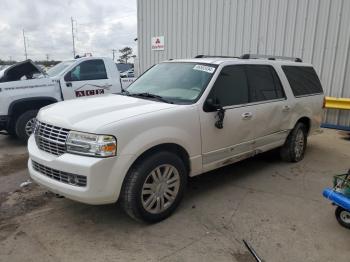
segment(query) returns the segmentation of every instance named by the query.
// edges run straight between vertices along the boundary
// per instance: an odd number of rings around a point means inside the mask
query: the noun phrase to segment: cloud
[[[112,53],[111,49],[120,49],[126,46],[130,46],[136,51],[136,44],[133,39],[137,37],[137,27],[136,0],[86,0],[82,1],[74,0],[37,0],[33,1],[19,0],[2,0],[2,6],[0,10],[0,59],[6,59],[24,60],[24,46],[23,41],[22,30],[24,28],[27,42],[27,50],[29,58],[36,60],[45,60],[47,53],[51,59],[63,60],[72,58],[71,16],[75,21],[76,48],[78,54],[91,53],[95,56],[106,56],[111,57]]]

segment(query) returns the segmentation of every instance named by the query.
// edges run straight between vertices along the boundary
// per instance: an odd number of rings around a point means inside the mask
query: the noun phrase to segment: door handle
[[[284,108],[282,109],[285,113],[286,112],[290,110],[290,106],[286,105],[282,107]]]
[[[242,114],[242,119],[244,120],[248,120],[252,118],[253,114],[251,112],[247,112]]]
[[[72,83],[70,82],[66,82],[66,86],[68,87],[72,87]]]

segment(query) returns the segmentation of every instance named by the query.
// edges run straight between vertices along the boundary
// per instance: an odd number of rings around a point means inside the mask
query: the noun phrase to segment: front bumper
[[[31,178],[39,184],[47,188],[51,191],[73,200],[89,204],[107,204],[116,202],[118,198],[125,175],[129,167],[129,164],[133,157],[132,155],[107,158],[97,158],[77,155],[66,153],[60,156],[55,156],[41,150],[37,147],[33,134],[28,141],[28,150],[29,154],[28,167]],[[87,183],[84,187],[72,185],[58,181],[34,170],[32,160],[50,169],[58,170],[64,172],[81,176],[86,176]]]

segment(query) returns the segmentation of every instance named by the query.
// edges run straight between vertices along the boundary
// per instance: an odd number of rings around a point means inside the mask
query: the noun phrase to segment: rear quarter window
[[[288,80],[291,87],[293,93],[295,97],[312,95],[319,94],[323,94],[323,91],[321,83],[313,67],[301,66],[281,66]]]

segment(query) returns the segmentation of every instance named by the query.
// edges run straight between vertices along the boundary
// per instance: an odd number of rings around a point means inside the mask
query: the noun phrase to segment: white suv
[[[294,162],[300,161],[304,155],[308,135],[319,129],[322,117],[323,93],[320,81],[312,66],[299,60],[290,61],[279,58],[258,58],[245,55],[240,58],[214,57],[202,56],[192,59],[167,61],[154,66],[139,78],[125,91],[118,95],[105,95],[100,97],[61,102],[41,109],[38,115],[34,133],[29,139],[28,148],[30,157],[28,164],[31,177],[37,182],[50,190],[73,200],[91,204],[107,204],[120,200],[123,207],[131,217],[149,222],[159,221],[169,216],[178,205],[184,193],[187,178],[230,164],[274,148],[280,148],[282,159]]]

